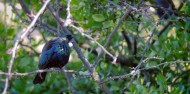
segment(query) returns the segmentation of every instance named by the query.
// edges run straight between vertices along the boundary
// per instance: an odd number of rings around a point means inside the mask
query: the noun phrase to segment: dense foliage
[[[96,65],[95,70],[98,74],[102,83],[97,82],[94,77],[89,76],[90,72],[78,55],[74,48],[71,49],[71,56],[69,62],[66,66],[68,70],[73,70],[77,73],[67,73],[67,75],[61,72],[48,72],[45,83],[34,85],[32,82],[34,78],[35,74],[19,75],[13,75],[9,81],[9,86],[7,90],[10,94],[25,93],[44,93],[48,94],[57,93],[105,93],[105,90],[102,90],[101,84],[103,84],[107,87],[109,91],[116,94],[124,92],[128,94],[161,94],[165,93],[178,94],[188,94],[190,91],[190,34],[190,0],[172,0],[175,6],[175,9],[164,9],[167,11],[174,11],[174,14],[167,18],[163,18],[156,15],[157,5],[156,7],[153,0],[113,0],[113,2],[109,0],[71,0],[70,5],[71,19],[71,23],[65,25],[75,38],[79,47],[81,48],[82,53],[91,65]],[[0,2],[0,12],[1,16],[0,21],[0,86],[0,92],[3,92],[4,88],[10,61],[12,56],[12,49],[16,42],[30,24],[35,16],[43,5],[42,0],[5,0]],[[39,58],[43,45],[49,40],[56,37],[61,32],[65,32],[48,8],[41,14],[36,23],[26,36],[19,42],[11,71],[13,73],[24,73],[35,72],[38,68]],[[68,12],[67,10],[69,0],[51,0],[50,4],[57,13],[55,14],[64,22],[68,16]],[[25,4],[27,9],[34,15],[31,15],[21,6],[21,2]],[[101,54],[102,50],[104,52],[97,64],[93,64]],[[110,53],[117,58],[116,63],[108,53]],[[104,51],[97,43],[97,42],[104,46]],[[110,42],[105,46],[105,45],[110,38]],[[112,37],[110,37],[111,33],[114,32]],[[109,52],[105,53],[105,48]],[[135,68],[138,70],[133,69],[139,65],[140,67]],[[124,19],[120,19],[125,15]],[[89,39],[90,36],[94,39]],[[74,28],[75,25],[78,29]],[[68,84],[69,81],[72,84]]]

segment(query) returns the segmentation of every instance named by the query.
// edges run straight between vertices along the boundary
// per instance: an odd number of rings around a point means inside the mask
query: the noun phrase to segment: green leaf
[[[103,28],[108,28],[112,26],[113,26],[113,21],[106,21],[104,22],[103,23]]]
[[[102,69],[106,69],[108,67],[107,64],[106,64],[103,62],[101,62],[100,66]]]
[[[164,82],[164,76],[162,74],[158,74],[160,75],[157,75],[156,80],[157,80],[157,84],[162,85]]]
[[[152,39],[157,40],[158,40],[158,36],[157,35],[153,35]]]
[[[185,25],[185,29],[188,30],[190,29],[190,23],[188,19],[187,20]]]
[[[96,14],[92,15],[93,20],[99,22],[101,22],[105,20],[105,17],[101,14]]]
[[[166,82],[164,75],[160,74],[158,74],[156,78],[156,80],[157,84],[161,87],[159,88],[164,91],[164,89],[167,89],[166,86],[167,83]]]
[[[136,85],[138,92],[138,94],[147,94],[147,89],[142,85],[138,84]]]
[[[172,42],[174,49],[175,47],[175,49],[179,47],[179,45],[178,41],[174,41]]]
[[[110,89],[114,91],[119,90],[119,87],[112,85]]]

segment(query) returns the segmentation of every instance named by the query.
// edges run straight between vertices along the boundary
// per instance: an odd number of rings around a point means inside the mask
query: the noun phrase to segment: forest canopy
[[[34,93],[36,94],[40,93],[53,94],[51,93],[69,94],[73,93],[80,94],[90,93],[105,94],[162,94],[188,94],[190,90],[190,5],[190,0],[103,0],[2,0],[0,3],[0,15],[1,13],[0,23],[0,91],[4,94]],[[69,49],[61,49],[67,51],[70,56],[67,64],[60,68],[41,68],[39,64],[42,62],[49,62],[53,57],[53,55],[46,57],[48,51],[43,53],[45,45],[51,40],[59,37],[61,39],[68,35],[72,36],[71,42],[68,42],[68,46],[73,46]],[[36,74],[39,73],[39,74],[47,72],[45,81],[41,84],[32,84]],[[54,64],[59,64],[60,60],[54,60]],[[66,55],[62,58],[56,58],[62,60],[66,60]],[[45,49],[50,51],[49,48]],[[40,59],[44,56],[43,60]],[[53,48],[54,46],[49,46]]]

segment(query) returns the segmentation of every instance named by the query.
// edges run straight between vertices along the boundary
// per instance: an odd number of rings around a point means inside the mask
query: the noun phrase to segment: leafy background
[[[178,15],[174,15],[167,19],[160,19],[155,12],[146,7],[155,5],[152,0],[146,0],[137,8],[140,11],[134,11],[122,21],[122,23],[116,33],[112,36],[109,45],[105,48],[115,56],[118,56],[123,62],[118,61],[114,65],[111,58],[105,54],[98,63],[96,70],[100,77],[104,83],[112,93],[120,93],[124,92],[128,94],[136,93],[137,94],[161,94],[165,93],[178,94],[188,94],[190,91],[190,64],[189,66],[190,54],[190,2],[187,0],[174,0],[173,1],[177,8],[180,4],[180,1],[184,3],[180,10],[176,10]],[[82,28],[86,34],[97,40],[100,44],[104,45],[110,34],[118,23],[119,19],[125,14],[120,9],[105,0],[72,0],[70,10],[72,17],[72,23],[76,26]],[[14,76],[11,78],[7,92],[11,94],[28,93],[44,93],[48,94],[57,93],[104,93],[100,88],[98,84],[94,81],[92,77],[78,74],[70,74],[71,84],[76,92],[72,92],[68,84],[66,76],[64,73],[58,72],[49,72],[45,82],[40,85],[32,85],[34,74],[23,76]],[[27,14],[25,13],[17,0],[6,0],[4,1],[0,1],[0,12],[1,16],[0,21],[0,85],[0,91],[3,92],[5,84],[6,75],[2,74],[7,72],[10,59],[11,59],[12,49],[17,38],[19,38],[28,25],[29,27],[30,21]],[[34,71],[38,69],[38,63],[41,50],[45,42],[57,36],[43,28],[46,28],[36,24],[30,31],[28,35],[20,42],[16,51],[16,55],[12,70],[13,73],[25,73]],[[92,65],[100,52],[100,47],[94,42],[85,37],[75,29],[68,25],[68,29],[69,29],[78,41],[78,44],[81,48],[84,55]],[[89,73],[87,69],[83,64],[83,63],[78,57],[75,50],[72,48],[71,57],[67,66],[67,70],[73,70],[77,72]],[[38,19],[42,22],[52,27],[57,31],[58,24],[47,8]],[[59,17],[63,19],[67,18],[67,0],[59,0],[61,5],[57,6],[56,0],[53,0],[49,3],[55,8],[60,7]],[[24,2],[31,11],[35,14],[40,10],[43,4],[38,0],[24,0]],[[114,0],[114,3],[122,7],[126,12],[130,10],[130,7],[126,4],[134,5],[140,2],[140,0]],[[142,57],[145,61],[141,66],[142,70],[138,71],[136,75],[122,78],[121,75],[130,74],[140,61]],[[144,54],[144,50],[148,44],[148,39],[151,34],[153,34],[151,41],[155,40],[155,43],[148,48]],[[166,26],[168,22],[172,22],[163,33],[159,36],[156,35]],[[126,34],[131,42],[130,46],[125,40],[124,36]],[[18,14],[15,11],[11,6],[11,4],[16,7]],[[108,79],[111,77],[115,77],[119,75],[119,79]],[[137,53],[133,54],[135,50]],[[160,66],[156,65],[164,64]],[[155,67],[150,69],[149,67]]]

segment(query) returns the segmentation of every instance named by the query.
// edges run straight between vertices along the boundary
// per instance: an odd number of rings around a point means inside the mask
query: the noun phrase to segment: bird
[[[157,8],[157,14],[159,17],[160,18],[168,19],[168,18],[174,14],[173,11],[175,10],[175,6],[172,1],[173,0],[155,0],[155,4],[160,7]]]
[[[71,35],[68,34],[63,37],[59,37],[52,39],[45,44],[42,50],[42,52],[40,58],[38,67],[40,70],[52,68],[61,68],[67,64],[69,60],[70,54],[70,48],[69,44],[72,39],[72,35]],[[45,80],[45,79],[47,72],[43,72],[41,73],[37,73],[33,81],[33,84],[42,84]]]

